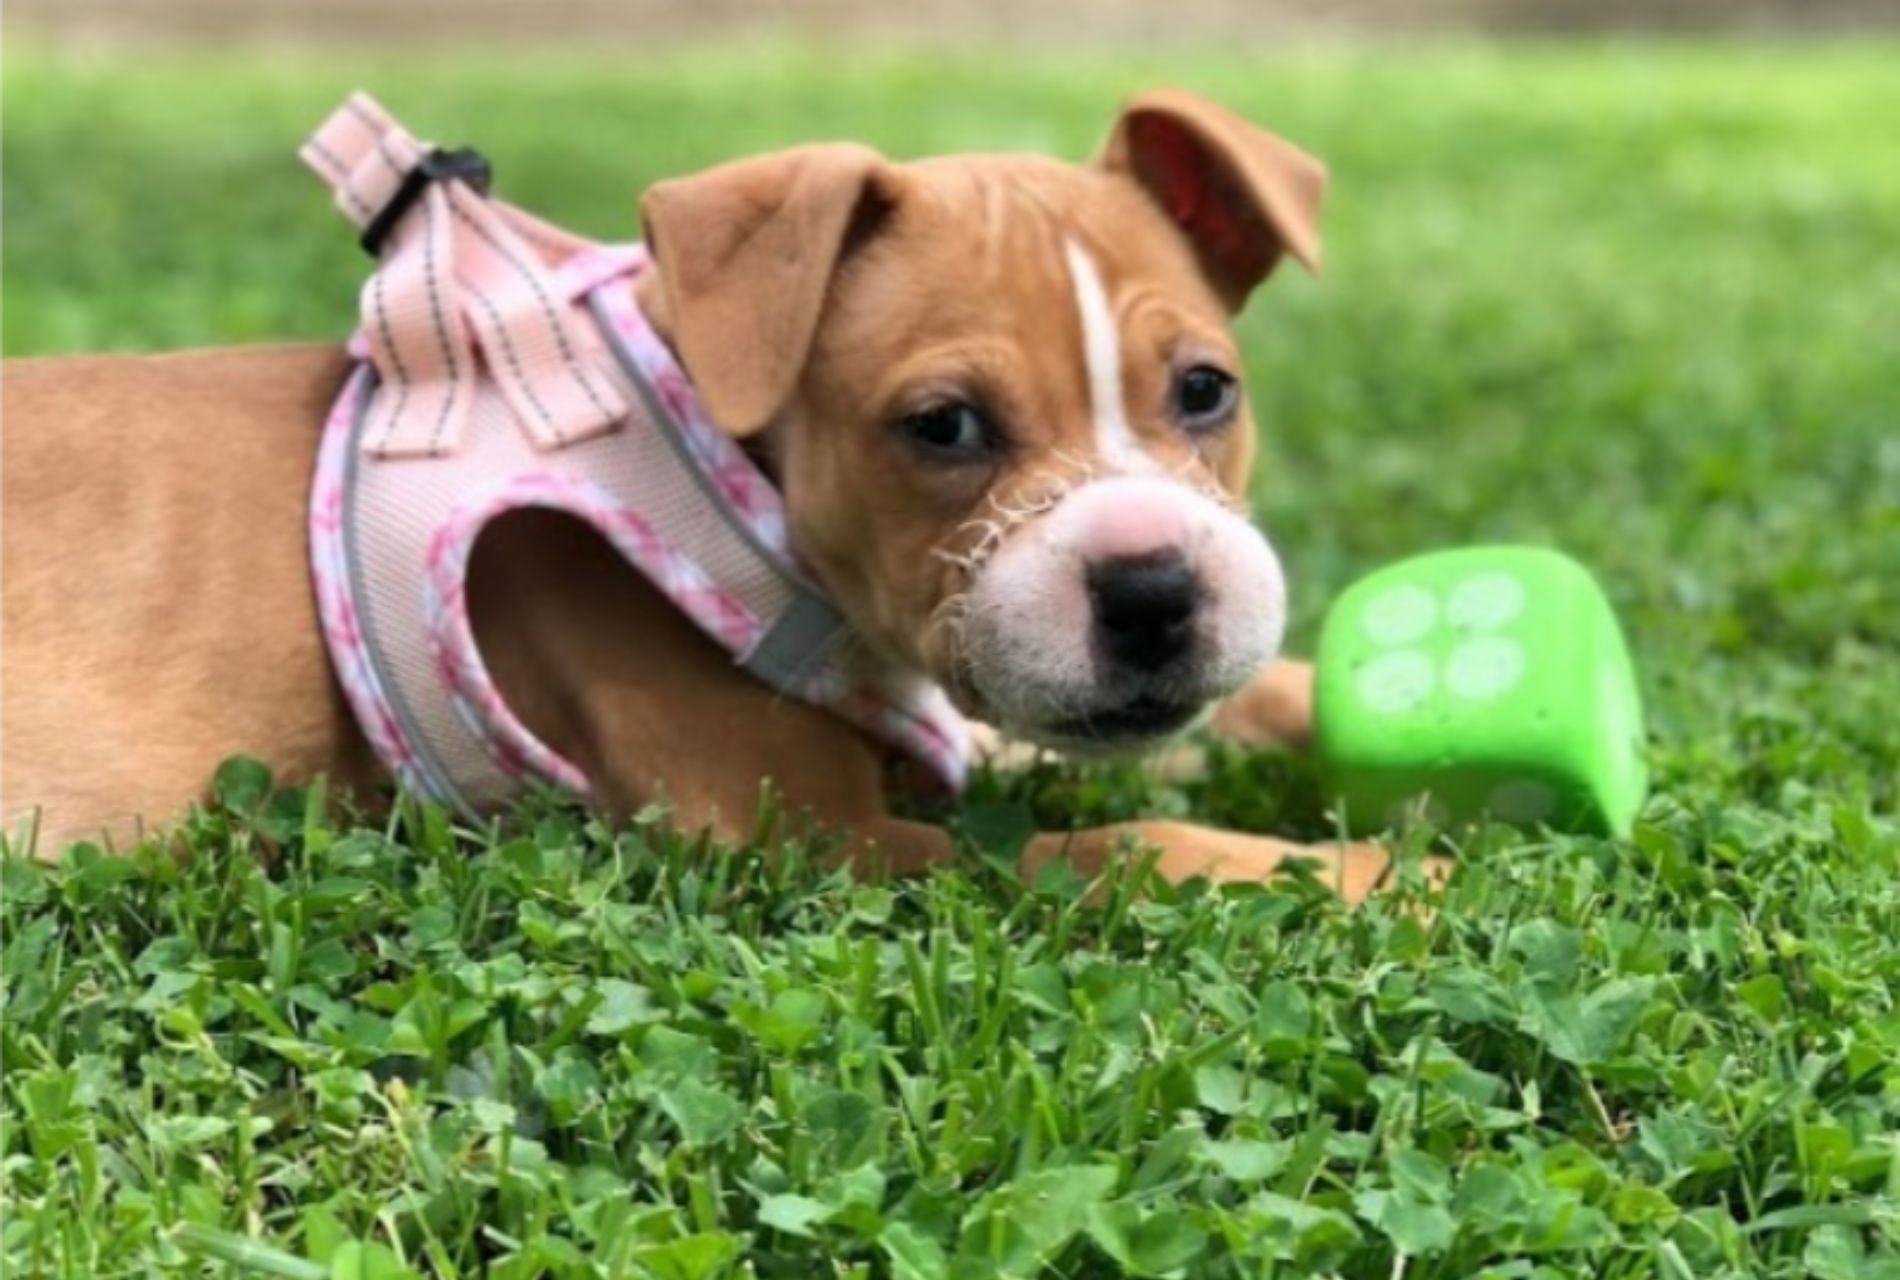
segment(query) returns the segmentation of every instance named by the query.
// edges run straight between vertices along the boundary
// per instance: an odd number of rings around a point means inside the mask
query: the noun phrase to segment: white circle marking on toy
[[[1555,813],[1557,798],[1552,788],[1543,782],[1531,779],[1517,779],[1500,784],[1489,793],[1486,807],[1497,817],[1512,824],[1531,824],[1545,820]]]
[[[1453,624],[1470,630],[1489,631],[1508,623],[1520,613],[1527,595],[1520,581],[1508,572],[1492,570],[1478,573],[1463,579],[1449,593],[1446,615]]]
[[[1412,643],[1428,633],[1438,620],[1438,604],[1431,592],[1417,585],[1401,584],[1387,589],[1366,603],[1361,616],[1361,625],[1367,637],[1377,645],[1394,646]]]
[[[1368,662],[1358,673],[1356,685],[1361,700],[1373,710],[1385,713],[1396,713],[1409,710],[1424,702],[1430,695],[1437,680],[1432,661],[1423,651],[1408,649],[1385,653]]]
[[[1454,695],[1471,700],[1487,700],[1502,694],[1516,684],[1523,676],[1527,661],[1524,648],[1515,640],[1498,636],[1484,636],[1466,641],[1453,650],[1447,661],[1445,674],[1447,686]]]

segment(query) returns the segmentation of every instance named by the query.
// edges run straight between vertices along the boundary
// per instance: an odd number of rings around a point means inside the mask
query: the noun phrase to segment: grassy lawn
[[[1279,279],[1243,321],[1266,441],[1257,494],[1295,581],[1296,648],[1352,575],[1403,553],[1478,539],[1554,543],[1596,566],[1622,609],[1650,699],[1657,792],[1629,842],[1477,834],[1429,919],[1414,887],[1354,914],[1302,882],[1224,893],[1144,888],[1132,869],[1088,904],[1063,876],[1024,887],[996,868],[1026,824],[1169,812],[1269,831],[1324,829],[1313,781],[1297,761],[1215,752],[1207,779],[1165,786],[1128,767],[983,780],[958,816],[973,848],[964,868],[917,883],[855,888],[769,836],[741,851],[706,850],[651,819],[608,832],[547,801],[484,833],[409,810],[380,825],[236,766],[185,832],[192,860],[69,851],[61,867],[5,862],[0,1233],[7,1275],[550,1276],[1297,1276],[1900,1277],[1900,826],[1900,82],[1897,47],[1672,45],[1107,59],[747,52],[446,58],[10,57],[6,67],[4,296],[8,353],[337,335],[350,324],[362,262],[293,147],[348,86],[362,82],[418,129],[490,150],[505,193],[599,235],[628,234],[643,183],[748,151],[825,136],[862,137],[900,156],[946,149],[1089,150],[1122,92],[1163,79],[1204,89],[1324,155],[1334,172],[1326,280]]]

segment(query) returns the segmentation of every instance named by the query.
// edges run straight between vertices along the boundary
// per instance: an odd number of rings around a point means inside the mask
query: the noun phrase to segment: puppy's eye
[[[979,461],[995,452],[999,441],[998,434],[979,409],[965,402],[953,400],[903,416],[896,424],[900,433],[921,452],[932,458],[954,462]]]
[[[1238,384],[1232,376],[1214,366],[1202,364],[1189,367],[1177,376],[1174,392],[1175,411],[1182,425],[1191,430],[1204,430],[1219,426],[1232,414],[1238,402]]]

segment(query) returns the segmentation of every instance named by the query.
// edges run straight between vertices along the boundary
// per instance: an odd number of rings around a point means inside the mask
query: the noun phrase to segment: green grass
[[[191,858],[71,851],[56,869],[6,862],[0,1236],[11,1275],[554,1276],[1505,1276],[1900,1277],[1900,829],[1900,254],[1900,47],[1683,45],[1029,59],[766,51],[292,60],[12,56],[6,68],[4,295],[9,353],[341,333],[362,265],[293,144],[359,80],[423,130],[490,150],[507,193],[600,235],[632,232],[632,199],[646,180],[784,142],[852,135],[901,155],[964,147],[1087,152],[1123,91],[1162,79],[1206,89],[1321,153],[1334,167],[1326,281],[1278,280],[1243,323],[1266,444],[1258,496],[1296,581],[1296,642],[1351,575],[1408,551],[1487,538],[1559,544],[1597,567],[1624,614],[1651,704],[1657,794],[1629,842],[1478,835],[1429,919],[1410,910],[1417,888],[1353,914],[1302,882],[1224,893],[1142,887],[1134,869],[1086,903],[1064,876],[1024,888],[995,868],[1024,824],[1171,812],[1268,831],[1323,828],[1310,776],[1295,762],[1218,751],[1208,779],[1167,786],[1126,767],[985,780],[960,818],[975,851],[958,871],[893,887],[855,887],[769,834],[740,851],[710,851],[648,819],[613,833],[542,801],[487,833],[407,810],[380,826],[238,767],[181,835]]]

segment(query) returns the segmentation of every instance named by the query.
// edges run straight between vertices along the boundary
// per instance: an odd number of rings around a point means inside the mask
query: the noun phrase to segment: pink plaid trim
[[[344,532],[346,464],[354,422],[371,373],[365,366],[352,375],[331,410],[323,430],[310,503],[310,558],[320,620],[337,679],[375,753],[403,786],[426,794],[429,790],[418,766],[418,754],[399,724],[378,677],[359,622],[352,592]]]
[[[792,556],[782,496],[732,438],[715,426],[706,415],[689,378],[634,301],[630,281],[652,265],[644,246],[636,246],[635,252],[617,258],[628,280],[597,281],[590,291],[600,301],[618,339],[642,373],[729,508],[739,515],[763,544],[790,560]],[[596,265],[584,258],[580,264],[583,272]]]
[[[743,602],[708,579],[695,563],[681,554],[638,514],[620,506],[599,486],[557,472],[536,472],[516,477],[459,509],[431,540],[427,558],[424,606],[436,669],[468,727],[484,742],[497,766],[510,777],[538,776],[585,797],[590,790],[583,772],[539,740],[508,708],[487,669],[473,635],[466,598],[467,561],[477,536],[487,524],[505,513],[530,507],[564,511],[590,524],[705,631],[733,653],[743,652],[756,643],[765,628]]]

